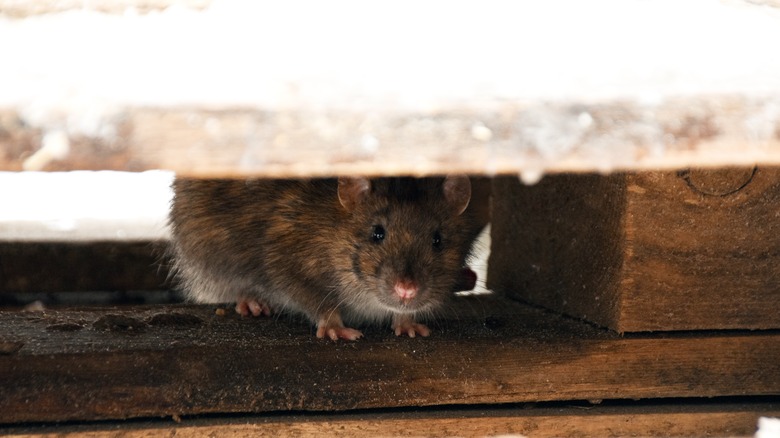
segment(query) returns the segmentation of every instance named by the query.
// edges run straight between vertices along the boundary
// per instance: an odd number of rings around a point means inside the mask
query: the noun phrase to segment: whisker
[[[328,292],[327,292],[318,305],[315,310],[318,314],[322,309],[322,308],[331,296],[332,296],[337,293],[337,288],[334,286],[330,286],[324,289],[328,290],[326,289],[332,289]]]

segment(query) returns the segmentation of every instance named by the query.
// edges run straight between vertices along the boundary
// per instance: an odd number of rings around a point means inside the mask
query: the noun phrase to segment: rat
[[[347,325],[391,321],[395,335],[429,336],[429,327],[416,321],[420,316],[433,315],[464,282],[472,287],[476,276],[465,265],[475,234],[474,216],[466,211],[471,198],[471,183],[466,175],[414,178],[408,177],[376,178],[351,177],[299,180],[251,179],[202,179],[176,178],[173,183],[174,196],[170,216],[174,271],[189,298],[202,303],[234,302],[240,315],[270,316],[271,311],[289,311],[303,314],[315,325],[317,338],[356,340],[362,337],[362,332]]]

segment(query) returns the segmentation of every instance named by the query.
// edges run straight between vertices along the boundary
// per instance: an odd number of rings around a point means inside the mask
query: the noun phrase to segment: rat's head
[[[470,246],[464,212],[469,203],[471,195],[471,184],[467,176],[450,176],[446,178],[384,178],[371,180],[364,178],[339,178],[338,194],[340,204],[348,213],[350,224],[350,282],[356,285],[357,296],[350,296],[353,305],[398,313],[413,313],[432,309],[442,302],[452,291],[458,279]]]

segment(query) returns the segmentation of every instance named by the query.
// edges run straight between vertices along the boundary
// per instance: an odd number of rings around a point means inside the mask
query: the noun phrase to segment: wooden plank
[[[9,436],[29,438],[66,438],[75,437],[96,438],[120,436],[127,438],[144,438],[152,436],[200,437],[205,436],[264,436],[287,437],[310,436],[352,436],[356,437],[395,436],[447,436],[476,437],[510,435],[538,437],[626,436],[667,437],[710,436],[753,437],[760,416],[780,416],[780,406],[773,402],[706,404],[679,402],[667,405],[643,404],[624,406],[501,407],[424,410],[393,412],[359,412],[343,414],[276,415],[250,416],[231,419],[222,418],[178,419],[178,423],[167,421],[147,421],[68,426],[61,425],[17,427],[0,431]]]
[[[171,286],[164,258],[167,242],[100,242],[78,243],[52,242],[0,242],[0,294],[17,293],[96,291],[161,290]]]
[[[780,179],[780,168],[758,168],[754,173],[749,169],[728,169],[706,172],[694,170],[676,173],[636,173],[627,178],[626,235],[627,256],[621,281],[624,285],[620,331],[713,328],[748,328],[755,329],[780,328],[780,313],[773,308],[780,300]]]
[[[617,328],[617,313],[620,305],[618,290],[624,245],[623,238],[623,210],[625,203],[624,177],[619,174],[605,176],[588,174],[584,175],[556,175],[545,178],[535,185],[526,186],[516,178],[494,178],[491,233],[491,251],[488,263],[487,285],[489,289],[608,327]]]
[[[162,168],[176,171],[180,175],[208,177],[234,176],[305,177],[339,174],[439,174],[457,172],[488,175],[514,173],[533,181],[545,172],[674,168],[697,166],[780,164],[780,130],[754,141],[747,129],[753,119],[780,105],[780,99],[687,98],[667,101],[651,108],[623,102],[596,104],[574,102],[552,106],[547,104],[497,103],[477,108],[423,112],[325,110],[281,112],[253,110],[161,109],[128,109],[110,128],[122,135],[106,139],[76,134],[66,136],[67,152],[59,156],[37,155],[47,131],[27,124],[15,111],[0,117],[0,170],[90,170],[105,169],[138,171]],[[554,144],[539,132],[556,132],[572,140],[565,145]],[[780,114],[765,123],[780,126]],[[587,126],[577,125],[579,118],[588,118]],[[558,132],[565,128],[576,132]]]
[[[675,172],[644,172],[609,175],[561,175],[547,178],[535,186],[525,186],[515,178],[497,179],[494,186],[493,236],[487,287],[623,332],[710,329],[757,329],[780,328],[780,313],[774,308],[780,297],[780,228],[780,169],[759,167]]]
[[[143,309],[77,310],[36,313],[0,312],[0,381],[0,423],[104,419],[212,413],[239,413],[296,410],[325,411],[371,408],[586,399],[621,399],[780,394],[780,335],[776,332],[715,332],[623,337],[587,324],[494,297],[458,298],[453,308],[432,321],[433,336],[425,339],[399,339],[386,328],[365,328],[366,338],[354,343],[318,341],[307,324],[282,318],[254,320],[215,313],[214,307],[152,307]]]

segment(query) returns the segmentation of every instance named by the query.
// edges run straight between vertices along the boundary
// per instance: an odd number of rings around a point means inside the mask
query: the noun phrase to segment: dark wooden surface
[[[29,312],[0,312],[0,423],[109,419],[213,413],[240,413],[297,410],[328,411],[367,408],[563,400],[626,399],[780,394],[780,332],[713,332],[625,336],[540,310],[493,297],[459,298],[454,308],[433,321],[431,338],[395,338],[388,328],[367,328],[361,341],[335,343],[316,339],[309,324],[284,318],[242,319],[229,311],[221,317],[212,306],[165,306],[144,308]]]
[[[167,262],[164,257],[167,243],[147,241],[140,242],[12,242],[0,242],[0,294],[19,293],[98,291],[156,290],[165,289],[171,286],[168,276]]]
[[[780,328],[780,312],[776,311],[780,296],[780,168],[738,168],[717,170],[672,172],[648,172],[608,175],[562,175],[547,177],[535,186],[525,186],[512,177],[494,180],[492,250],[489,262],[488,287],[622,332],[712,329],[757,329]]]
[[[615,328],[616,316],[619,311],[619,292],[624,244],[623,229],[623,211],[625,204],[625,189],[622,175],[579,175],[567,174],[547,177],[534,186],[525,186],[516,177],[495,178],[493,189],[493,221],[491,225],[491,250],[488,266],[488,288],[501,293],[528,301],[606,326]]]
[[[671,402],[632,403],[615,405],[578,403],[534,406],[525,404],[500,407],[494,406],[383,411],[364,411],[344,413],[278,414],[231,417],[184,418],[71,425],[44,425],[0,428],[0,432],[18,437],[59,438],[94,438],[103,437],[146,438],[156,436],[174,436],[182,438],[210,436],[248,437],[265,436],[281,437],[324,436],[376,437],[381,436],[442,436],[475,437],[498,436],[561,437],[610,436],[675,437],[708,436],[753,437],[760,416],[780,416],[779,401],[713,402],[675,400]]]

